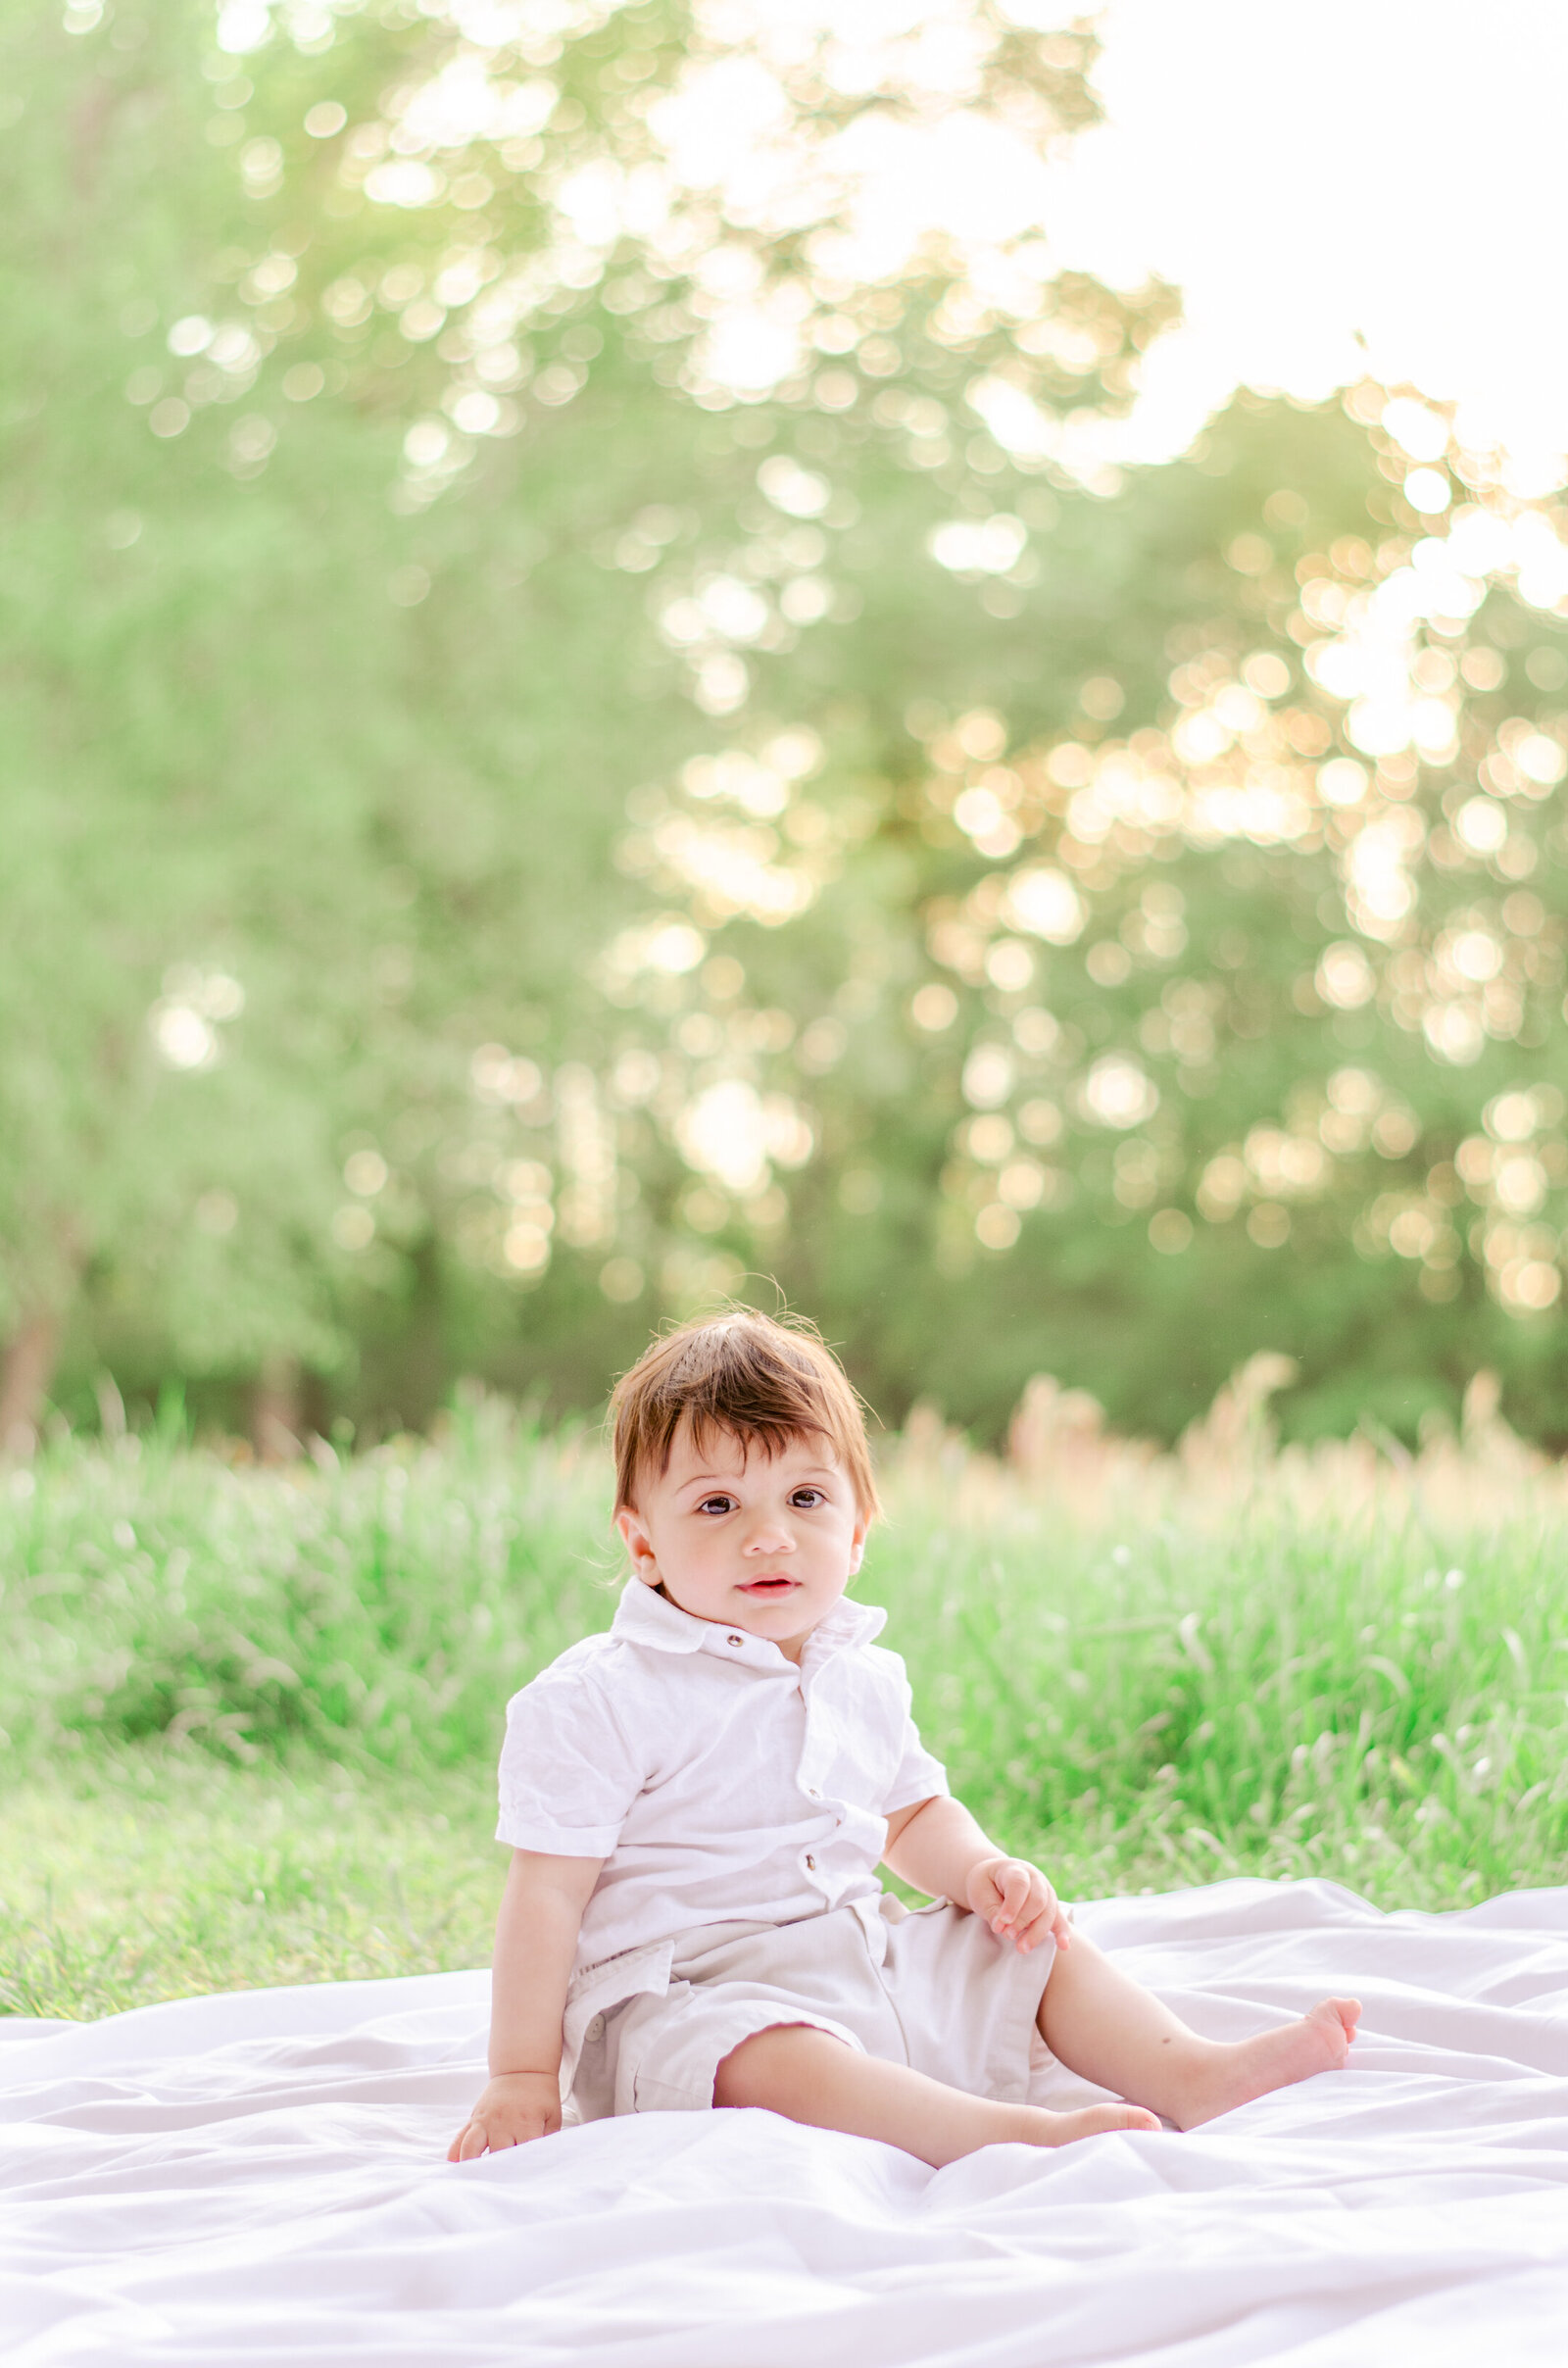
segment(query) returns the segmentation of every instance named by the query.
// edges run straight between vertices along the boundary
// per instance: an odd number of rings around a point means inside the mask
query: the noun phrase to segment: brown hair
[[[797,1317],[781,1321],[740,1305],[714,1316],[689,1320],[656,1339],[615,1386],[610,1408],[616,1472],[616,1508],[633,1506],[638,1476],[648,1468],[663,1473],[682,1423],[689,1425],[696,1444],[716,1430],[772,1456],[803,1435],[817,1434],[829,1445],[851,1481],[859,1510],[870,1517],[879,1510],[862,1407],[843,1369],[814,1327]]]

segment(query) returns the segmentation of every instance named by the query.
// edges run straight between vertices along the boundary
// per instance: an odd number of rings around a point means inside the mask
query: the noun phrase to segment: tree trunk
[[[44,1309],[24,1318],[7,1344],[0,1364],[0,1455],[24,1458],[34,1453],[38,1437],[38,1421],[55,1365],[61,1329],[58,1314]]]
[[[269,1463],[292,1461],[302,1454],[301,1374],[297,1360],[284,1355],[266,1357],[254,1388],[252,1403],[253,1445],[259,1460]]]

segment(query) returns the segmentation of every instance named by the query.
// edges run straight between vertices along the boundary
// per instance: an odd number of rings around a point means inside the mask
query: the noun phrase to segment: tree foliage
[[[831,11],[458,1],[419,10],[74,2],[65,24],[13,20],[5,419],[7,808],[0,1171],[14,1418],[63,1341],[66,1400],[104,1365],[145,1390],[173,1374],[212,1392],[292,1361],[318,1375],[318,1414],[418,1418],[462,1370],[588,1406],[657,1314],[771,1276],[822,1320],[889,1417],[922,1393],[993,1430],[1037,1369],[1091,1387],[1122,1420],[1172,1433],[1254,1347],[1298,1356],[1297,1426],[1414,1425],[1492,1361],[1527,1427],[1559,1428],[1562,967],[1568,580],[1557,495],[1456,444],[1440,408],[1366,385],[1316,411],[1244,393],[1181,462],[1134,467],[1123,413],[1173,299],[1063,274],[1039,228],[1038,160],[1092,115],[1090,35],[1026,5],[954,0],[852,45]]]

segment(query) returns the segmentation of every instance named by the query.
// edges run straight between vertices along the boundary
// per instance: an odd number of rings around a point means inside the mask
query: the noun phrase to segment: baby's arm
[[[1070,1927],[1051,1884],[1035,1865],[1000,1851],[960,1801],[945,1796],[936,1796],[891,1814],[883,1860],[900,1879],[934,1898],[945,1898],[984,1918],[999,1937],[1010,1941],[1025,1953],[1050,1937],[1064,1949],[1070,1941]]]
[[[492,2011],[489,2052],[490,2082],[449,2150],[448,2160],[466,2160],[548,2134],[561,2128],[560,2071],[564,2008],[582,1916],[604,1861],[518,1850],[514,1852],[499,1914],[492,1979]]]

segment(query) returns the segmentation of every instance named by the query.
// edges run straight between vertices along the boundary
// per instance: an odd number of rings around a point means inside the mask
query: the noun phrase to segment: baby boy
[[[875,1642],[886,1615],[847,1600],[877,1504],[861,1410],[841,1366],[811,1331],[741,1309],[662,1336],[621,1381],[612,1399],[619,1529],[633,1568],[611,1630],[572,1647],[512,1701],[501,1767],[499,1839],[513,1848],[494,1957],[489,2082],[449,2152],[460,2161],[556,2132],[568,2095],[582,2119],[634,2111],[748,2106],[890,2143],[936,2166],[999,2141],[1055,2146],[1104,2131],[1193,2127],[1278,2087],[1345,2065],[1360,2009],[1352,1999],[1325,1999],[1301,2019],[1235,2044],[1202,2040],[1072,1927],[1042,1871],[998,1847],[949,1793],[943,1767],[920,1744],[902,1660]],[[1029,2102],[1029,2070],[1042,2046],[1071,2071],[1124,2099],[1058,2113]],[[911,1912],[880,1887],[879,1863],[934,1902]]]

